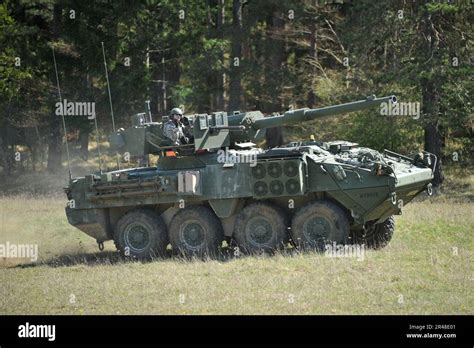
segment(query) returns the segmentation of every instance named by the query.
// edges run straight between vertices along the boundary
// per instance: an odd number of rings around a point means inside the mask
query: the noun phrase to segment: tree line
[[[88,157],[89,144],[94,132],[94,121],[79,117],[67,117],[68,134],[64,134],[60,118],[55,113],[58,91],[52,53],[54,48],[63,100],[95,102],[98,127],[104,134],[111,131],[110,110],[101,44],[106,53],[114,112],[117,126],[126,127],[132,114],[145,111],[145,100],[149,100],[152,113],[156,120],[167,114],[172,107],[183,106],[186,113],[243,110],[260,110],[266,114],[302,107],[316,107],[356,100],[371,94],[383,95],[396,94],[400,101],[421,102],[421,117],[381,116],[378,109],[332,120],[320,120],[290,127],[269,129],[266,146],[277,146],[286,141],[311,134],[323,139],[346,139],[381,150],[385,148],[406,153],[424,149],[439,156],[435,184],[442,184],[444,163],[472,167],[472,71],[473,10],[470,1],[346,1],[291,0],[283,2],[274,0],[195,0],[187,1],[153,0],[134,1],[118,0],[6,0],[0,6],[0,176],[16,171],[15,155],[20,145],[30,154],[33,170],[57,171],[62,165],[65,136],[74,140],[76,154],[85,161]]]

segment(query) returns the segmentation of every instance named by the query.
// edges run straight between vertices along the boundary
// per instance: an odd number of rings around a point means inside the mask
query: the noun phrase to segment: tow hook
[[[430,184],[428,184],[426,188],[426,193],[427,191],[428,196],[432,196],[433,194],[433,190],[431,182]]]
[[[104,243],[101,241],[96,242],[98,243],[98,247],[100,251],[103,251],[104,249]]]
[[[390,200],[393,205],[396,205],[397,203],[397,196],[395,192],[392,192],[390,195]]]

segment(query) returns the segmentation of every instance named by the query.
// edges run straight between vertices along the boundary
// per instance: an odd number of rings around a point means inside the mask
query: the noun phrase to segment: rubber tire
[[[345,211],[335,203],[325,200],[311,202],[302,207],[297,211],[292,220],[292,224],[291,228],[293,240],[295,244],[299,249],[306,250],[315,250],[319,252],[324,251],[327,244],[346,244],[349,238],[350,228],[349,220]],[[322,217],[331,224],[331,229],[329,237],[320,241],[315,241],[309,240],[303,231],[304,223],[310,219],[318,216]]]
[[[203,206],[190,206],[179,211],[171,220],[169,231],[169,239],[174,251],[175,250],[183,256],[188,257],[196,256],[201,258],[205,255],[212,256],[216,255],[219,247],[224,239],[223,227],[219,219],[210,208]],[[181,225],[192,219],[197,220],[203,228],[204,234],[204,240],[199,247],[194,248],[190,248],[180,234]]]
[[[381,249],[388,245],[392,238],[395,231],[395,223],[393,215],[383,222],[375,225],[373,231],[367,233],[362,230],[354,231],[352,232],[354,244],[364,244],[367,248],[374,249]]]
[[[234,227],[233,236],[239,248],[242,252],[250,254],[254,253],[258,253],[266,251],[273,251],[279,249],[289,241],[289,236],[287,227],[289,224],[289,220],[285,212],[280,208],[269,203],[261,202],[256,202],[245,207],[237,216]],[[273,231],[271,239],[265,244],[260,244],[257,242],[250,239],[246,232],[246,227],[250,219],[251,219],[257,216],[266,218],[266,219],[272,226]]]
[[[123,256],[139,259],[149,259],[153,257],[162,257],[166,255],[166,248],[168,244],[168,235],[166,225],[160,216],[152,210],[143,208],[139,208],[128,212],[119,219],[114,228],[114,241],[116,248],[120,251]],[[141,222],[142,226],[146,228],[149,233],[150,241],[149,245],[143,251],[137,251],[130,245],[126,242],[125,234],[127,226],[137,221]]]

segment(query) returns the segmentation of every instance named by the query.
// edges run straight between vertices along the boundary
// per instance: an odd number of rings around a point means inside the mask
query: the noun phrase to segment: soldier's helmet
[[[181,109],[179,108],[173,108],[170,113],[170,115],[171,119],[174,115],[177,115],[181,117],[183,116],[183,113]]]

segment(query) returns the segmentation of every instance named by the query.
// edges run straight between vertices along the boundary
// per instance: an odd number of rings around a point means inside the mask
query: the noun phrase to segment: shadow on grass
[[[103,252],[88,253],[70,254],[60,255],[56,257],[36,263],[31,263],[18,265],[14,268],[27,268],[40,266],[59,267],[63,267],[79,265],[95,266],[96,265],[111,265],[120,263],[127,262],[127,259],[121,256],[118,252],[110,251],[101,251]]]
[[[221,262],[226,262],[249,257],[272,257],[278,254],[287,256],[291,256],[299,252],[295,250],[281,250],[277,251],[248,254],[241,253],[235,254],[234,250],[229,248],[222,248],[216,255],[194,256],[184,256],[167,249],[167,255],[160,257],[153,257],[149,259],[139,260],[121,255],[118,251],[106,251],[91,253],[85,253],[62,255],[40,262],[23,264],[13,266],[13,268],[28,268],[41,266],[58,267],[67,267],[81,265],[91,266],[136,263],[138,262],[143,264],[155,262],[181,262],[185,263],[192,262],[210,262],[214,261]]]

